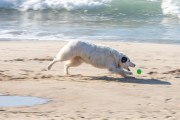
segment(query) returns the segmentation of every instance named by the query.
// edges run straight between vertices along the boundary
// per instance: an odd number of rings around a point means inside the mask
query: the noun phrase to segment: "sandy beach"
[[[94,42],[97,44],[101,44],[109,46],[127,54],[136,65],[136,68],[131,68],[135,78],[123,78],[120,76],[109,73],[107,70],[94,68],[90,65],[84,64],[78,67],[70,68],[70,72],[71,76],[66,76],[63,72],[63,63],[58,63],[53,66],[51,71],[47,71],[47,66],[63,45],[67,43],[62,41],[0,41],[0,55],[1,53],[0,62],[0,93],[6,95],[31,96],[50,99],[48,103],[39,105],[16,107],[0,107],[0,120],[180,120],[180,97],[179,93],[180,89],[180,45],[162,44],[140,43],[116,42]],[[137,76],[136,71],[137,67],[138,68],[142,69],[142,74]]]

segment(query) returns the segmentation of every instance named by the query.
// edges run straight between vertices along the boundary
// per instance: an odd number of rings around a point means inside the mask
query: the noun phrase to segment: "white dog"
[[[53,64],[57,62],[65,62],[64,68],[64,72],[67,74],[69,74],[68,72],[68,68],[78,66],[84,62],[92,65],[95,67],[100,68],[107,69],[112,72],[122,75],[124,77],[126,77],[128,75],[132,75],[132,74],[130,71],[129,67],[135,67],[135,63],[134,65],[127,56],[121,53],[120,53],[114,49],[107,47],[103,46],[99,46],[85,42],[81,41],[71,41],[61,49],[57,55],[49,65],[48,68],[48,70],[50,70]],[[124,72],[123,68],[127,70],[129,70]]]

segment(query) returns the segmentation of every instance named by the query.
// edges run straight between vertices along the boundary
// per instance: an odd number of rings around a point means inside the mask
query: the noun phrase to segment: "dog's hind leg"
[[[66,63],[64,66],[64,73],[67,75],[69,75],[68,68],[69,70],[69,67]]]
[[[64,73],[67,75],[69,75],[68,69],[71,67],[80,66],[78,65],[82,64],[83,61],[82,61],[80,57],[76,56],[78,57],[75,57],[70,60],[65,62],[64,69]]]
[[[48,70],[50,70],[53,65],[54,64],[60,60],[57,60],[57,58],[54,58],[52,62],[48,65]]]

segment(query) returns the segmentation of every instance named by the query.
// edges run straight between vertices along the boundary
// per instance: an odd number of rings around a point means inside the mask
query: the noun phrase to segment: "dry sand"
[[[51,99],[48,103],[29,107],[25,106],[21,107],[0,107],[0,120],[85,120],[154,120],[180,120],[180,45],[153,44],[139,43],[104,42],[99,42],[99,44],[107,45],[127,54],[136,65],[138,67],[131,69],[135,78],[128,79],[115,75],[111,74],[106,70],[98,69],[86,64],[81,65],[80,67],[70,68],[70,72],[73,76],[65,76],[63,72],[63,63],[58,63],[54,65],[51,71],[46,71],[46,67],[59,50],[67,42],[47,41],[8,41],[10,42],[0,41],[0,93],[8,95],[12,95],[33,96]],[[143,72],[140,76],[135,73],[137,68],[141,68]]]

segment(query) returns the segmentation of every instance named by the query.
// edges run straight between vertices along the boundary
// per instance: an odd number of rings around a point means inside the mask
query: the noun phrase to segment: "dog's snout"
[[[132,62],[130,66],[132,67],[134,67],[137,66],[133,63]]]

